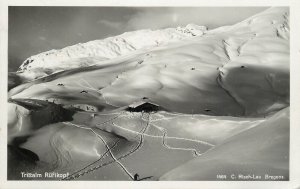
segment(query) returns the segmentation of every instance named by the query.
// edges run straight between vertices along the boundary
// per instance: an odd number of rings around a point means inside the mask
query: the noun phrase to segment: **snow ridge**
[[[81,43],[61,49],[47,51],[27,58],[19,68],[18,73],[33,71],[34,73],[26,75],[28,76],[33,74],[33,79],[39,78],[45,76],[64,70],[89,66],[101,61],[114,58],[123,55],[125,55],[133,51],[141,49],[147,49],[178,41],[195,36],[202,36],[207,29],[205,26],[200,26],[193,24],[189,24],[185,27],[170,28],[159,30],[152,30],[148,29],[129,32],[114,37],[110,37],[102,40],[96,40],[85,43]]]

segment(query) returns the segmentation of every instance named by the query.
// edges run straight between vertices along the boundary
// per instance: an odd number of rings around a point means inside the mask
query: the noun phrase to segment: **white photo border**
[[[219,189],[231,188],[238,189],[246,188],[255,189],[277,189],[300,189],[300,95],[300,1],[296,0],[196,0],[103,0],[1,0],[0,3],[0,88],[0,107],[1,111],[0,118],[0,189],[24,188],[37,189],[44,188],[44,189],[53,188],[106,188],[104,189],[127,188],[137,189],[146,188],[162,188],[167,189],[171,188],[192,189],[192,188]],[[180,7],[206,6],[215,7],[237,6],[241,7],[254,6],[286,6],[290,8],[290,67],[290,83],[291,89],[290,114],[290,181],[146,181],[142,182],[120,181],[7,181],[7,94],[8,60],[8,6],[125,6],[129,7],[131,6]]]

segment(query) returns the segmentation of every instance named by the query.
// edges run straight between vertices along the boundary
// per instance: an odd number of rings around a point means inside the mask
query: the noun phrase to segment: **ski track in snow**
[[[109,165],[117,161],[112,161],[102,164],[95,166],[86,171],[82,172],[79,171],[81,171],[94,164],[100,161],[103,157],[102,155],[99,159],[92,163],[87,166],[86,166],[78,171],[70,175],[73,175],[73,176],[63,179],[64,180],[69,180],[70,178],[74,179],[79,178],[79,177],[91,172],[102,167]],[[136,147],[132,150],[131,150],[127,153],[122,155],[121,157],[115,159],[119,160],[118,161],[126,157],[127,157],[135,152],[140,148],[142,144],[144,139],[143,137],[143,133],[146,131],[149,124],[147,123],[146,127],[141,130],[141,132],[139,132],[141,135],[139,142]],[[80,172],[79,174],[75,175],[77,172]],[[132,174],[131,175],[131,179],[133,179]],[[113,148],[110,148],[110,152],[111,150]],[[103,124],[105,123],[101,123],[99,124]],[[124,164],[123,167],[125,168]],[[115,145],[114,147],[116,147]]]
[[[129,156],[138,151],[139,148],[141,147],[145,137],[157,138],[162,140],[162,144],[165,148],[173,150],[191,151],[197,156],[202,155],[194,148],[184,148],[172,147],[167,144],[167,139],[173,139],[186,141],[190,141],[194,142],[199,143],[213,147],[214,145],[210,143],[204,141],[193,139],[177,137],[167,136],[167,130],[156,125],[151,122],[159,120],[151,120],[150,114],[148,115],[148,119],[144,119],[142,113],[141,117],[141,121],[146,121],[147,124],[140,132],[125,128],[113,122],[116,119],[121,116],[122,113],[119,113],[118,116],[101,123],[96,124],[101,125],[111,122],[113,126],[123,130],[129,132],[136,134],[141,137],[140,138],[139,142],[135,148],[127,153],[122,155],[118,158],[113,154],[112,149],[116,148],[117,145],[120,140],[118,140],[110,147],[103,138],[90,127],[84,125],[80,125],[68,122],[64,122],[65,124],[77,127],[82,129],[86,129],[91,131],[103,142],[107,149],[100,157],[100,158],[84,167],[78,170],[71,174],[68,178],[64,178],[64,180],[76,179],[84,175],[100,168],[111,164],[115,162],[123,169],[129,177],[133,180],[133,174],[129,172],[129,170],[119,161]],[[163,135],[159,136],[160,135],[151,135],[145,133],[149,126],[152,126],[156,128],[161,131]],[[113,159],[112,161],[95,166],[94,165],[104,159],[108,152]],[[105,115],[112,115],[110,114],[102,114]],[[99,130],[101,128],[95,127]],[[92,167],[87,170],[88,167]]]
[[[103,138],[103,137],[96,132],[91,128],[82,126],[68,122],[62,122],[68,125],[74,126],[79,128],[89,130],[95,134],[103,143],[106,147],[108,152],[110,155],[114,160],[113,162],[116,162],[128,176],[132,179],[133,179],[132,173],[130,173],[126,167],[119,161],[120,160],[116,158],[111,150],[111,148]],[[79,173],[78,175],[82,176],[84,175]],[[104,156],[105,155],[101,156],[99,160]],[[73,174],[75,173],[71,174],[71,175],[75,175]],[[106,151],[105,154],[107,153]],[[66,177],[65,179],[67,179]]]

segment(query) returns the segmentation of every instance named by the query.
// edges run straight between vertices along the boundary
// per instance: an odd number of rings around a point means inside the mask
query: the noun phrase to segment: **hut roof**
[[[149,112],[158,111],[160,107],[160,106],[154,103],[150,102],[142,101],[138,101],[140,102],[136,102],[128,106],[127,110],[133,112],[140,112],[144,111],[145,112]]]
[[[129,107],[134,108],[138,107],[145,104],[150,105],[156,106],[159,107],[159,105],[151,102],[145,101],[137,101],[139,102],[135,102],[129,105]]]

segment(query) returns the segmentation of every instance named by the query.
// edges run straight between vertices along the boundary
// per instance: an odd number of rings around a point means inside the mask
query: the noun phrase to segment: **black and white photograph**
[[[79,181],[141,181],[154,183],[162,181],[266,181],[283,183],[290,180],[290,158],[291,154],[290,125],[290,6],[73,6],[8,6],[7,55],[7,104],[6,108],[7,122],[2,125],[7,128],[5,145],[7,149],[7,168],[6,172],[8,181]]]

